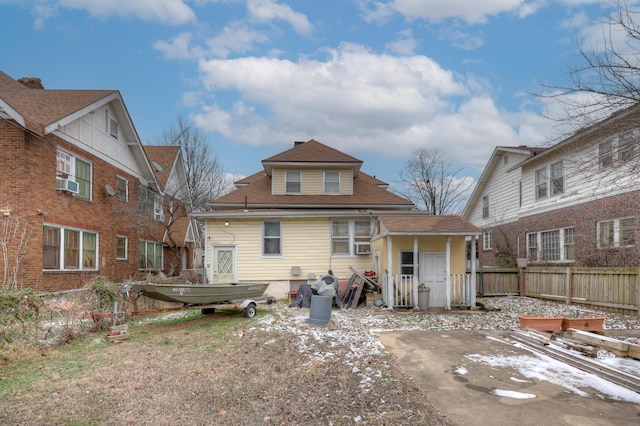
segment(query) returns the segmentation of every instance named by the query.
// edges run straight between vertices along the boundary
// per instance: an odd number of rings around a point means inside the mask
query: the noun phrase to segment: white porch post
[[[476,295],[477,291],[476,286],[476,247],[477,235],[473,235],[471,239],[471,292],[470,299],[471,309],[474,309],[476,305]]]
[[[451,258],[451,237],[447,235],[446,240],[446,255],[445,260],[446,268],[445,272],[446,276],[446,294],[445,309],[450,311],[451,307],[451,264],[450,266]]]
[[[389,234],[387,237],[387,254],[388,258],[387,262],[388,266],[387,275],[387,308],[392,310],[395,304],[394,298],[394,294],[393,269],[393,258],[392,254],[393,250],[392,243],[392,238]]]
[[[413,276],[412,291],[413,295],[414,309],[419,310],[418,301],[418,283],[419,279],[418,260],[418,239],[417,235],[414,235],[413,259]]]

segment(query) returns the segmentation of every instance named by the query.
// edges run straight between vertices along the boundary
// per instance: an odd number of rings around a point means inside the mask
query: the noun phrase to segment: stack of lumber
[[[128,324],[124,324],[120,325],[111,326],[109,331],[106,336],[108,342],[118,342],[129,339],[132,336],[128,332]]]

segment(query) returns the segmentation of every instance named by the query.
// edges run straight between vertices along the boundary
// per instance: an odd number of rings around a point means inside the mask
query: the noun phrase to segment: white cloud
[[[539,1],[533,2],[527,2],[520,0],[464,0],[452,1],[430,0],[401,0],[379,1],[365,1],[365,19],[369,21],[378,21],[385,20],[394,13],[398,13],[404,16],[406,20],[424,19],[435,22],[451,18],[458,18],[470,24],[480,24],[485,22],[489,16],[494,16],[506,12],[515,13],[522,17],[534,12],[539,6]]]
[[[537,144],[543,138],[533,130],[540,124],[535,114],[516,116],[499,110],[491,99],[484,94],[486,87],[473,78],[462,78],[443,68],[429,58],[421,55],[397,56],[376,54],[358,45],[346,44],[329,51],[326,60],[301,59],[297,61],[265,57],[250,57],[201,61],[200,66],[202,83],[207,93],[238,93],[235,101],[226,104],[221,97],[192,116],[195,122],[205,130],[218,133],[232,140],[253,145],[281,144],[312,137],[349,153],[376,152],[390,158],[405,158],[418,147],[440,147],[471,166],[481,169],[495,145]]]
[[[417,41],[413,36],[413,32],[411,28],[398,33],[398,37],[395,41],[387,43],[386,46],[387,49],[397,54],[402,55],[408,55],[413,54],[419,43]]]
[[[165,24],[174,25],[180,25],[196,21],[196,16],[192,9],[182,0],[155,0],[151,1],[145,0],[59,0],[59,7],[71,9],[86,10],[91,16],[104,18],[108,18],[112,16],[125,17],[134,17],[146,21],[157,21]]]
[[[297,33],[307,35],[312,32],[313,27],[304,14],[294,11],[287,5],[278,3],[274,0],[248,0],[247,3],[250,20],[260,22],[268,22],[274,20],[281,20],[289,23]]]
[[[215,57],[225,58],[231,53],[236,53],[249,51],[253,49],[256,43],[264,43],[268,41],[267,35],[251,28],[244,23],[236,22],[232,22],[224,28],[220,34],[207,40],[208,51]]]

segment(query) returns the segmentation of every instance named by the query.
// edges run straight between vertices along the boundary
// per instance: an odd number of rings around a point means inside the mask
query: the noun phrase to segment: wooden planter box
[[[603,333],[603,324],[605,317],[603,316],[596,316],[598,317],[578,318],[565,318],[562,322],[562,330],[565,331],[569,329],[574,329],[599,333]]]
[[[518,316],[520,328],[527,328],[534,329],[542,331],[558,333],[562,332],[562,327],[564,316],[550,317],[540,317],[524,315],[520,315]]]

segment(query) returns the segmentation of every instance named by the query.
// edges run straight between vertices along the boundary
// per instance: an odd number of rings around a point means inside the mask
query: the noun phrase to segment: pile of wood
[[[132,336],[128,332],[128,327],[127,323],[122,325],[117,325],[111,326],[109,331],[107,333],[106,337],[107,341],[112,342],[120,342],[128,339]]]
[[[346,287],[341,297],[342,307],[344,309],[349,309],[353,307],[356,307],[362,303],[366,298],[365,291],[370,290],[375,292],[379,292],[379,286],[377,281],[365,275],[351,267],[349,269],[354,273],[349,279]]]

